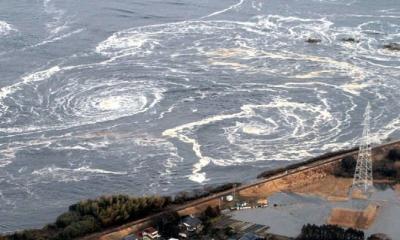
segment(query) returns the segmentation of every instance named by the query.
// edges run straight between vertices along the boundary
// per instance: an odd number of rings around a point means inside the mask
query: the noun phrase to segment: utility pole
[[[371,149],[370,128],[370,106],[369,101],[364,114],[363,128],[363,132],[362,137],[360,143],[358,157],[353,182],[353,189],[362,190],[365,194],[369,188],[373,186],[372,164]]]

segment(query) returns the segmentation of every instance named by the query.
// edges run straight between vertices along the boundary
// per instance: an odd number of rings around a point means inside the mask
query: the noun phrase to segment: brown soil
[[[150,222],[145,222],[145,223],[130,227],[127,227],[119,231],[113,232],[109,234],[99,237],[98,240],[120,240],[124,238],[126,236],[135,232],[139,229],[141,228],[145,228],[149,226]]]
[[[267,197],[286,188],[287,184],[282,180],[278,180],[272,182],[268,184],[262,184],[258,186],[256,186],[252,188],[245,189],[239,192],[239,196],[246,198],[266,197]]]
[[[366,200],[368,199],[368,195],[363,191],[359,189],[354,189],[351,193],[351,195],[353,199]]]
[[[330,201],[345,201],[349,199],[349,191],[352,184],[352,179],[348,178],[339,178],[329,175],[324,178],[320,179],[319,180],[308,185],[306,185],[296,188],[292,189],[293,192],[305,195],[312,195],[320,197]]]
[[[374,221],[378,213],[379,206],[374,204],[370,204],[364,211],[356,211],[351,209],[337,208],[333,209],[330,216],[328,220],[328,224],[338,225],[344,227],[350,227],[360,229],[368,229]]]
[[[268,197],[277,192],[284,191],[291,191],[295,189],[300,189],[304,187],[309,186],[315,183],[318,183],[329,176],[336,163],[335,161],[334,163],[325,165],[318,168],[308,169],[294,174],[288,175],[282,174],[282,177],[278,177],[273,180],[258,184],[250,188],[243,189],[238,193],[242,197],[256,197],[261,198]]]
[[[191,207],[185,208],[181,210],[178,211],[178,214],[181,216],[191,215],[195,215],[205,211],[208,206],[215,207],[217,207],[219,204],[219,199],[211,199],[211,200]]]
[[[100,237],[99,240],[118,240],[122,239],[126,236],[132,233],[131,229],[129,228],[127,228],[118,232],[115,232],[105,236]]]

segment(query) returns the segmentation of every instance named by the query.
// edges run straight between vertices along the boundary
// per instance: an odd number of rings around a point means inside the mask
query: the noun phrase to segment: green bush
[[[164,210],[167,206],[171,204],[171,197],[165,197],[154,196],[144,197],[130,197],[126,195],[117,195],[113,196],[103,196],[96,199],[91,199],[79,202],[70,206],[68,211],[60,215],[56,220],[54,224],[50,224],[42,229],[34,230],[28,230],[5,236],[5,239],[16,240],[65,240],[72,239],[113,226],[139,219]]]
[[[354,172],[356,167],[357,162],[355,158],[351,155],[344,157],[341,162],[341,167],[347,171],[348,172]]]
[[[64,240],[73,239],[80,236],[100,230],[100,227],[96,220],[92,217],[85,217],[85,218],[79,221],[71,223],[58,234],[54,239],[55,240]]]
[[[162,214],[154,220],[153,224],[158,230],[161,235],[166,238],[177,238],[179,234],[179,228],[178,226],[180,221],[180,217],[178,213],[175,211],[169,211]]]
[[[340,163],[340,166],[336,169],[334,174],[339,177],[353,177],[355,170],[357,162],[357,161],[352,155],[348,155],[343,158]]]
[[[219,207],[216,207],[214,208],[210,206],[208,206],[204,212],[203,214],[203,218],[206,220],[209,219],[214,218],[220,215],[220,211]]]
[[[377,162],[374,166],[374,177],[377,178],[394,178],[396,177],[398,173],[398,169],[395,167],[393,162],[388,162],[380,161],[382,162]]]
[[[6,237],[6,239],[13,240],[46,240],[50,239],[50,237],[51,233],[40,231],[42,230],[23,230],[25,231],[15,233]]]
[[[57,217],[55,225],[59,228],[63,228],[71,224],[71,223],[79,221],[80,217],[76,212],[67,212],[62,214],[58,217]]]

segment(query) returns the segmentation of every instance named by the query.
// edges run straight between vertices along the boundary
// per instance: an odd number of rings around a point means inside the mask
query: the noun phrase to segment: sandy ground
[[[312,195],[320,197],[330,201],[345,201],[349,199],[349,191],[352,184],[352,179],[348,178],[337,178],[330,175],[318,181],[314,182],[311,184],[296,188],[291,190],[296,193],[308,195]]]
[[[270,183],[260,185],[240,191],[240,196],[247,198],[258,197],[262,198],[263,197],[267,197],[284,189],[288,187],[288,185],[287,180],[286,182],[284,178],[277,180],[269,182]]]
[[[327,223],[334,225],[337,225],[345,227],[350,227],[360,229],[367,229],[371,226],[375,219],[378,213],[379,205],[374,204],[370,204],[364,211],[358,211],[353,209],[341,208],[336,208],[332,209],[331,215],[329,217]]]

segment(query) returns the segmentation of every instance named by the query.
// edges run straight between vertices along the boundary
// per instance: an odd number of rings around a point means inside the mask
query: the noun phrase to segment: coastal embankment
[[[307,191],[307,186],[312,186],[314,182],[323,181],[330,181],[335,170],[340,165],[340,160],[349,155],[356,156],[358,152],[358,148],[351,149],[327,154],[299,163],[275,170],[262,173],[257,180],[239,187],[211,195],[207,197],[198,199],[185,204],[168,209],[167,211],[176,211],[180,216],[199,213],[203,211],[209,206],[215,207],[219,205],[221,198],[228,195],[235,194],[245,197],[267,197],[274,193],[282,191]],[[97,239],[104,240],[113,240],[120,239],[129,234],[151,225],[155,219],[164,213],[163,212],[135,221],[98,233],[84,237],[83,240],[93,240]],[[400,141],[395,141],[376,146],[372,149],[372,153],[374,161],[385,156],[390,149],[400,147]]]

